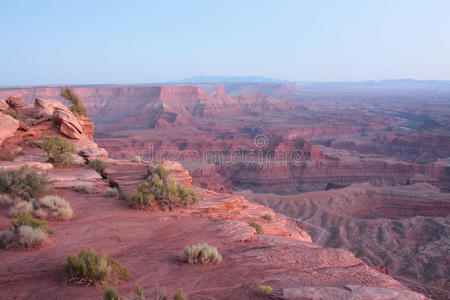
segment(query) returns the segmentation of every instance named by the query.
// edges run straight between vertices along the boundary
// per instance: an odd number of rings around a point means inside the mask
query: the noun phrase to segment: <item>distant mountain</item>
[[[223,76],[193,76],[195,77],[190,77],[179,81],[175,81],[175,83],[280,83],[291,82],[287,80],[269,78],[261,76],[229,76],[231,77]]]

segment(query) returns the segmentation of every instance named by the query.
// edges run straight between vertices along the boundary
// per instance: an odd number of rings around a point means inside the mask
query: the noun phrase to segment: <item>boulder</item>
[[[34,108],[37,110],[36,115],[37,118],[47,117],[48,118],[52,117],[54,110],[57,109],[64,110],[69,112],[70,110],[58,100],[54,99],[45,99],[37,98],[35,99]]]
[[[14,108],[21,108],[25,106],[26,104],[24,100],[22,98],[14,96],[13,96],[6,98],[6,103],[10,106]]]
[[[19,121],[8,115],[0,112],[0,125],[1,123],[0,130],[0,146],[4,140],[14,135],[16,131],[19,127]]]
[[[85,160],[80,156],[76,154],[72,154],[73,160],[76,166],[77,165],[83,165],[85,164]]]
[[[81,139],[83,131],[81,126],[77,119],[72,112],[64,109],[55,108],[53,112],[52,116],[55,122],[60,125],[59,131],[70,138],[77,139]]]
[[[0,99],[0,111],[5,112],[9,107],[9,105],[2,99]]]
[[[108,157],[108,152],[103,148],[89,148],[84,150],[83,150],[80,152],[81,156],[82,156],[88,159],[99,158],[104,158]]]
[[[107,185],[102,181],[102,177],[94,170],[92,169],[78,168],[58,168],[54,169],[47,174],[49,180],[53,182],[53,187],[58,188],[72,188],[78,185],[85,185],[87,184],[96,186],[100,186]]]

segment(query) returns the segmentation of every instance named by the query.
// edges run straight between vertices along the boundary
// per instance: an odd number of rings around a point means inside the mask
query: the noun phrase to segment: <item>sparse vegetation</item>
[[[74,160],[72,154],[76,154],[77,150],[71,142],[60,136],[53,137],[49,136],[44,136],[39,144],[39,147],[47,152],[47,159],[58,167],[68,167],[74,165]]]
[[[212,246],[210,246],[206,243],[198,243],[200,244],[189,246],[191,247],[185,247],[182,254],[180,258],[181,261],[186,263],[199,265],[214,264],[220,264],[222,261],[222,257],[217,248]]]
[[[264,232],[263,226],[260,223],[256,222],[251,222],[249,225],[254,228],[255,228],[256,232],[259,234],[263,234]]]
[[[119,192],[117,188],[107,188],[103,191],[102,196],[105,197],[117,197],[119,196]]]
[[[265,219],[269,221],[271,221],[273,219],[273,215],[269,213],[267,213],[262,217]]]
[[[88,194],[92,193],[92,190],[93,186],[88,184],[84,184],[82,185],[75,186],[74,185],[73,190],[80,193],[88,193]]]
[[[95,170],[101,175],[102,175],[102,171],[105,169],[106,165],[106,164],[103,160],[99,159],[92,159],[94,160],[90,160],[88,164],[87,163],[88,168],[94,169]]]
[[[0,158],[0,160],[9,161],[14,161],[14,160],[16,157],[16,155],[12,153],[7,153],[3,154]]]
[[[188,300],[188,298],[187,298],[183,295],[183,291],[180,289],[179,288],[174,296],[173,300]]]
[[[12,196],[19,197],[25,199],[35,198],[41,195],[45,194],[49,192],[51,183],[47,179],[45,174],[41,174],[34,168],[29,168],[24,166],[18,170],[6,171],[0,172],[0,194],[7,194]]]
[[[38,120],[33,118],[29,118],[24,122],[29,126],[33,126],[34,122],[35,122]]]
[[[73,113],[78,115],[87,116],[87,110],[86,108],[78,96],[68,87],[63,87],[60,92],[60,96],[70,102],[73,105],[69,108]]]
[[[6,230],[0,232],[0,247],[5,249],[24,248],[36,248],[44,244],[47,239],[47,222],[42,222],[31,217],[29,213],[20,215],[18,219],[12,222],[13,228]]]
[[[18,200],[10,207],[9,212],[9,216],[12,217],[17,217],[24,214],[29,213],[33,211],[33,206],[31,202],[22,200]]]
[[[110,281],[117,282],[121,280],[125,280],[129,278],[130,274],[127,268],[119,263],[118,261],[105,255],[104,253],[96,254],[92,248],[86,248],[88,249],[83,249],[77,254],[72,254],[67,257],[67,264],[63,267],[69,277],[69,281],[77,284],[90,285],[94,285],[98,283],[108,282]]]
[[[137,284],[134,289],[134,295],[127,297],[121,297],[113,288],[109,288],[105,290],[104,296],[104,300],[168,300],[168,298],[165,294],[165,291],[158,288],[158,287],[154,290],[146,295],[145,291]],[[175,295],[173,299],[183,300],[181,299],[188,300],[184,297],[181,289],[179,289]]]
[[[49,195],[39,199],[38,204],[41,208],[44,208],[50,211],[49,217],[50,216],[55,219],[60,220],[67,220],[71,218],[73,213],[69,202],[62,198],[58,196],[53,195]]]
[[[18,119],[20,114],[20,113],[17,109],[13,108],[8,108],[10,109],[6,110],[6,114],[7,114],[16,119]]]
[[[47,232],[47,229],[48,225],[46,221],[41,221],[36,219],[32,217],[30,213],[25,213],[21,215],[16,220],[12,222],[13,227],[18,229],[19,227],[24,226],[28,226],[33,228],[42,230],[43,232]]]
[[[136,156],[132,158],[131,161],[132,162],[141,162],[142,160],[143,159],[139,156]]]
[[[258,292],[257,290],[258,295],[262,296],[266,296],[271,295],[269,294],[273,291],[272,287],[271,287],[267,285],[262,285],[258,287]]]
[[[10,206],[14,201],[9,195],[5,194],[0,194],[0,206]]]
[[[188,188],[169,178],[170,171],[166,169],[161,165],[159,165],[149,178],[138,186],[137,193],[133,194],[129,199],[129,203],[131,207],[144,210],[155,208],[157,206],[162,209],[172,209],[176,207],[186,207],[199,201],[195,192]]]

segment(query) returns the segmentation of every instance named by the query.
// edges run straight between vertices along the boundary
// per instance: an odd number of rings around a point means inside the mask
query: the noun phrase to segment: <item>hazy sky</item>
[[[338,0],[322,1],[318,0],[268,1],[261,0],[147,1],[80,1],[50,1],[0,0],[0,85],[47,84],[55,83],[78,84],[103,83],[136,83],[170,81],[197,75],[256,75],[300,81],[340,81],[403,78],[450,80],[450,0],[418,0],[362,0],[352,1]]]

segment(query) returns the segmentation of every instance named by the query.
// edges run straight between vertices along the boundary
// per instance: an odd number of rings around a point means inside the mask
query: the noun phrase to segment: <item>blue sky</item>
[[[47,1],[1,0],[0,5],[0,86],[48,84],[140,83],[176,80],[197,75],[215,75],[236,76],[257,75],[299,81],[349,81],[403,78],[450,80],[450,0],[397,0],[323,1],[319,0],[267,1],[263,0],[183,1],[93,1]]]

